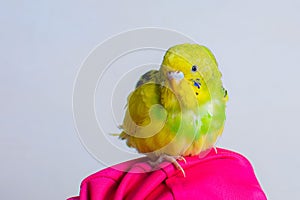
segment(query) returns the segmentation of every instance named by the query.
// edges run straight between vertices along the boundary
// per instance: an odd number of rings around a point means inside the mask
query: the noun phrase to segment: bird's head
[[[201,46],[197,44],[181,44],[170,48],[166,53],[162,62],[161,71],[165,81],[165,84],[172,89],[174,93],[180,96],[186,96],[190,99],[197,99],[200,104],[204,103],[210,100],[212,96],[213,90],[216,85],[221,85],[221,73],[219,72],[215,58],[208,48]]]

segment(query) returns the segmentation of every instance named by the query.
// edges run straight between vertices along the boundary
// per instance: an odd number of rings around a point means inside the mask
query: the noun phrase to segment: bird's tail
[[[126,138],[126,134],[123,130],[121,133],[112,133],[108,134],[115,137],[116,136],[123,140],[124,139]],[[119,129],[123,129],[122,125],[119,125],[118,127]]]

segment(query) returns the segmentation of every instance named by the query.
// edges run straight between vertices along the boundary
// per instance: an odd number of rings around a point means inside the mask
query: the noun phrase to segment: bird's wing
[[[160,76],[160,72],[157,70],[151,70],[142,75],[136,85],[136,89],[137,88],[145,84],[150,83],[158,83],[159,81]]]
[[[120,138],[124,139],[128,137],[129,135],[133,136],[135,135],[139,137],[143,137],[142,135],[145,130],[143,127],[146,127],[153,122],[153,116],[157,119],[154,121],[159,121],[163,114],[163,109],[160,104],[160,86],[157,81],[159,75],[159,71],[155,70],[151,70],[143,75],[137,83],[136,88],[128,97],[127,102],[127,108],[122,127],[123,131],[120,136]],[[156,117],[150,114],[156,114]],[[150,126],[147,130],[152,130],[151,129]],[[158,124],[155,125],[158,126]]]
[[[228,100],[228,91],[223,87],[222,87],[224,94],[224,99],[226,103]]]

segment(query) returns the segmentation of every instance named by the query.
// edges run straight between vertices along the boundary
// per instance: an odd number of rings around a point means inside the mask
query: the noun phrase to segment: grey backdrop
[[[91,49],[111,35],[126,30],[143,26],[153,26],[174,29],[190,36],[199,43],[207,46],[215,53],[223,75],[223,79],[230,96],[227,112],[227,120],[225,130],[217,145],[242,153],[251,161],[261,184],[270,199],[294,199],[300,196],[299,170],[300,166],[299,151],[299,96],[300,72],[298,64],[300,49],[300,2],[295,0],[275,1],[258,1],[244,2],[231,0],[225,1],[195,1],[190,3],[179,1],[153,1],[149,2],[135,1],[111,1],[107,3],[96,1],[68,1],[1,1],[0,6],[0,19],[1,23],[0,36],[0,127],[0,154],[1,158],[0,173],[0,189],[1,199],[61,199],[78,194],[80,181],[88,175],[105,167],[90,156],[80,143],[75,130],[72,115],[72,90],[75,77],[80,65]]]

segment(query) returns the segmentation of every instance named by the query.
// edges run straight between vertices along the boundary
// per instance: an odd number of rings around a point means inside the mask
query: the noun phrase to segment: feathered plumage
[[[137,83],[135,89],[128,97],[127,109],[123,123],[121,127],[123,128],[120,138],[127,140],[128,146],[135,148],[141,153],[143,153],[153,158],[161,155],[180,156],[196,155],[214,146],[217,139],[221,134],[224,126],[225,116],[225,105],[228,97],[227,92],[223,87],[221,79],[221,75],[215,58],[208,48],[195,44],[182,44],[170,48],[165,55],[161,66],[159,70],[152,70],[144,74]]]

